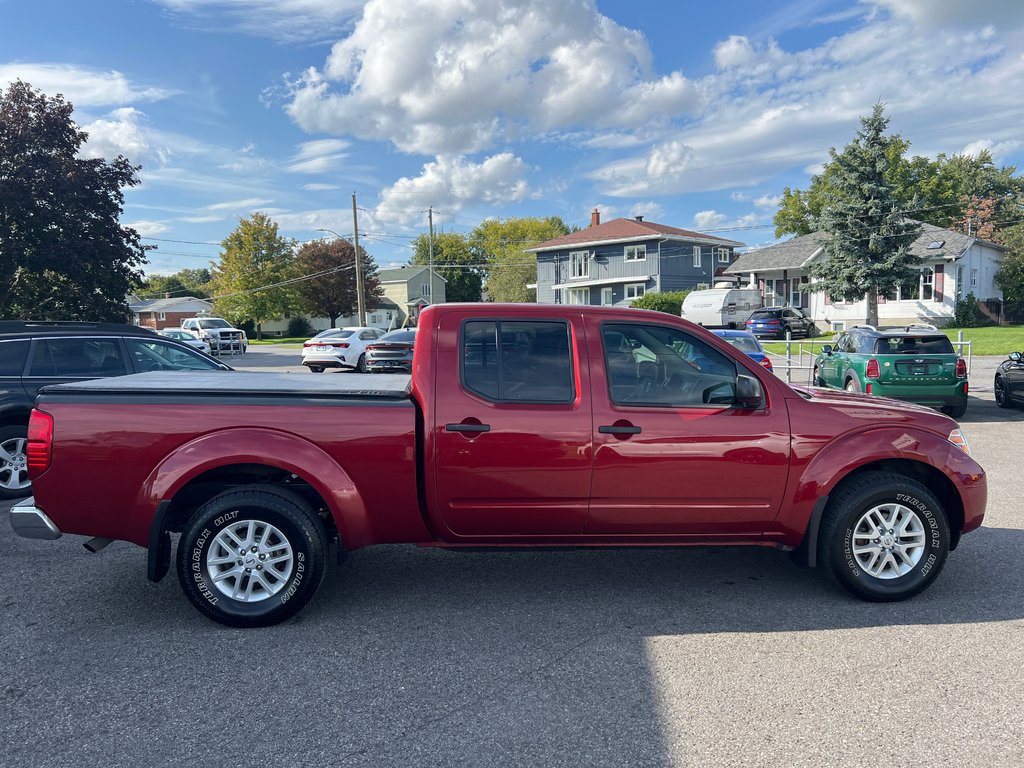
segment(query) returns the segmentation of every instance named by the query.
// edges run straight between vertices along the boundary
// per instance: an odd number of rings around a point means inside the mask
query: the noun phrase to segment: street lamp
[[[366,325],[364,301],[364,290],[363,286],[361,262],[358,250],[358,240],[354,248],[355,264],[355,274],[357,294],[357,304],[358,322],[361,327]],[[340,239],[345,240],[342,236],[333,230],[319,227],[317,231],[329,233]]]

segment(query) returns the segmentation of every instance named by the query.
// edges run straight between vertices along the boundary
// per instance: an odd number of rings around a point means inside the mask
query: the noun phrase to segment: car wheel
[[[313,373],[322,373],[324,372],[324,368],[320,366],[308,366],[309,371]]]
[[[313,597],[325,575],[327,540],[322,521],[298,496],[251,486],[222,493],[201,506],[186,526],[177,548],[177,572],[183,591],[196,609],[218,623],[238,627],[256,627],[276,624],[294,615]]]
[[[943,413],[955,419],[961,418],[965,415],[967,408],[967,404],[965,401],[964,403],[952,406],[946,406],[941,409]]]
[[[30,484],[27,471],[27,457],[26,453],[27,439],[26,427],[17,425],[0,428],[0,499],[10,499],[24,497],[30,495]]]
[[[861,393],[862,389],[859,381],[856,377],[852,377],[847,380],[844,388],[848,392],[857,393]]]
[[[355,371],[361,373],[366,373],[365,354],[361,354],[358,359]]]
[[[950,532],[944,510],[935,496],[919,482],[900,474],[883,472],[867,472],[840,486],[829,501],[822,524],[819,552],[820,561],[842,587],[857,597],[874,602],[898,601],[912,597],[926,588],[939,575],[949,550]]]
[[[825,382],[821,376],[818,366],[814,366],[813,371],[812,377],[812,381],[814,386],[823,387],[827,386]]]
[[[1009,408],[1011,404],[1007,395],[1005,384],[1002,376],[996,375],[994,382],[994,393],[996,404],[1002,408]]]

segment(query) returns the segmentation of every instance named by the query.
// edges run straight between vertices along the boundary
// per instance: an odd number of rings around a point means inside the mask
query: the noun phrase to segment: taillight
[[[374,345],[370,345],[366,347],[366,351],[375,351],[381,348],[380,346]]]
[[[865,375],[867,377],[876,379],[880,377],[880,368],[877,359],[871,358],[867,363]]]
[[[761,365],[769,371],[773,371],[773,366],[771,360],[765,356],[760,362]]]
[[[50,466],[52,455],[53,419],[51,415],[45,412],[34,409],[31,413],[28,427],[26,455],[30,478],[35,478],[47,470]]]
[[[956,366],[955,373],[958,378],[967,378],[967,368],[966,361],[962,358],[958,358],[956,362]]]
[[[334,342],[330,345],[336,348],[347,348],[349,347],[349,343],[345,342]]]

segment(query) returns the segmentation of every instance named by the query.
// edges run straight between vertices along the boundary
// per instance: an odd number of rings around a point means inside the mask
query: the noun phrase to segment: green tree
[[[223,240],[220,262],[212,265],[213,284],[216,292],[215,305],[218,313],[237,323],[249,320],[255,324],[257,338],[261,338],[261,326],[263,322],[282,318],[294,301],[291,288],[281,284],[293,276],[292,270],[294,241],[278,235],[278,225],[265,214],[256,212],[248,219],[241,219],[238,227]]]
[[[338,318],[356,314],[358,301],[355,271],[354,244],[341,238],[332,240],[318,240],[303,244],[297,253],[294,266],[295,276],[304,278],[314,276],[295,283],[295,291],[299,299],[299,307],[310,315],[329,318],[333,328]],[[361,266],[364,288],[364,301],[367,309],[375,307],[383,295],[374,259],[360,246]]]
[[[170,275],[152,275],[147,278],[139,290],[139,295],[145,298],[160,298],[166,295],[177,297],[186,295],[204,299],[210,296],[210,284],[212,277],[209,269],[203,268],[185,269]]]
[[[439,233],[433,237],[433,264],[436,273],[447,281],[446,290],[446,300],[450,302],[480,302],[482,293],[483,270],[474,265],[475,258],[467,236],[457,233]],[[411,263],[418,265],[431,265],[430,248],[430,237],[426,234],[420,234],[413,243],[415,251]]]
[[[137,231],[119,224],[124,202],[123,188],[138,185],[137,167],[121,155],[112,161],[80,158],[78,152],[88,136],[72,121],[73,106],[59,94],[52,99],[18,79],[0,94],[0,318],[73,319],[125,321],[129,314],[127,295],[139,286],[146,252]]]
[[[690,290],[662,292],[648,292],[631,303],[632,308],[655,310],[676,316],[680,316],[683,301]]]
[[[486,264],[486,290],[491,299],[498,302],[529,302],[535,300],[535,290],[526,286],[537,282],[536,256],[524,250],[547,240],[568,234],[570,230],[560,217],[542,218],[511,218],[504,221],[497,219],[486,220],[474,229],[470,237],[471,248],[477,262]]]
[[[883,135],[888,123],[881,104],[875,106],[871,117],[861,118],[861,127],[855,138],[841,153],[831,150],[831,182],[835,190],[821,216],[821,229],[831,235],[824,245],[825,259],[811,266],[811,272],[823,280],[822,289],[831,296],[852,301],[867,298],[867,324],[876,325],[878,318],[878,293],[893,294],[899,285],[917,278],[920,260],[909,252],[909,247],[920,234],[921,226],[905,216],[886,176],[890,163],[889,151],[899,137]]]
[[[1003,293],[1004,307],[1004,314],[1010,318],[1019,318],[1024,316],[1024,224],[1017,224],[1002,230],[1003,240],[1008,249],[1005,253],[1001,267],[995,278],[995,283]]]

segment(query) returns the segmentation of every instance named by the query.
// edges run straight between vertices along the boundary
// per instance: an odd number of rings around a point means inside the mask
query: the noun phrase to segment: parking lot
[[[319,595],[294,620],[265,630],[233,630],[205,620],[186,603],[173,572],[158,585],[147,582],[144,550],[119,542],[92,556],[70,535],[54,542],[22,540],[0,522],[0,570],[7,585],[0,628],[0,766],[255,764],[366,766],[516,765],[745,766],[893,765],[1020,766],[1024,735],[1024,512],[1019,500],[1024,412],[997,409],[990,393],[995,358],[974,358],[969,409],[962,423],[974,455],[989,473],[989,506],[984,528],[965,537],[932,588],[908,603],[863,604],[773,549],[714,549],[459,553],[388,545],[356,552],[329,573]],[[301,371],[298,348],[253,347],[245,356],[224,360],[239,369]]]

